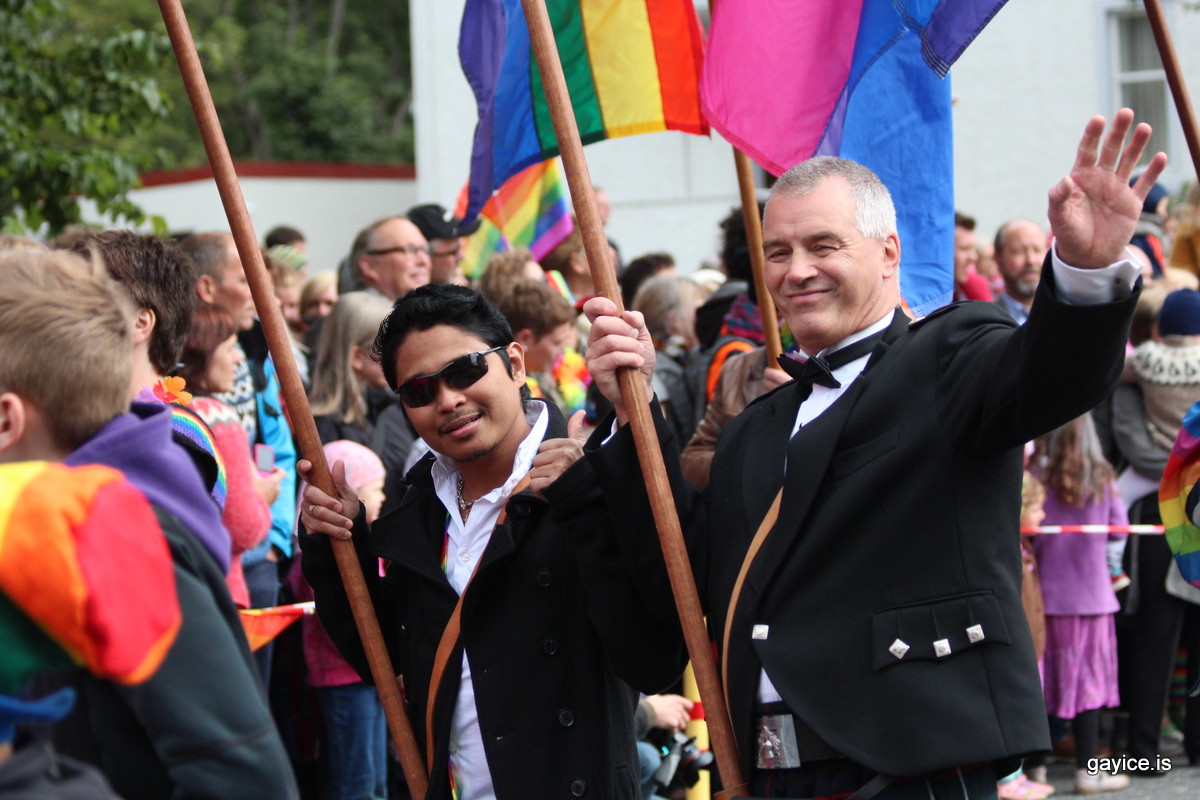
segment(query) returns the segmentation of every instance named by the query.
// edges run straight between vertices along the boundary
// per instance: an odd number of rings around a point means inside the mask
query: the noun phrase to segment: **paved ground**
[[[1132,778],[1129,788],[1121,791],[1089,796],[1095,798],[1111,798],[1115,800],[1200,800],[1200,767],[1189,766],[1184,755],[1174,761],[1173,769],[1163,776],[1154,778]],[[1058,790],[1052,799],[1074,795],[1074,762],[1052,758],[1048,765],[1047,772],[1048,781]]]

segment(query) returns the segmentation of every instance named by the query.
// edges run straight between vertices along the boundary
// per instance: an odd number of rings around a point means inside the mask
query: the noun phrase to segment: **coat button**
[[[572,726],[575,720],[573,712],[571,710],[564,708],[559,711],[558,716],[559,724],[564,728]]]
[[[527,503],[523,502],[515,502],[511,504],[510,509],[511,514],[515,517],[526,517],[530,514],[530,509]]]
[[[552,584],[553,578],[551,571],[548,569],[540,569],[536,575],[536,581],[537,585],[543,588],[547,588]]]
[[[587,786],[586,782],[582,780],[576,780],[571,783],[570,789],[573,797],[582,797],[586,794]]]
[[[548,655],[555,655],[559,646],[557,640],[551,637],[548,637],[543,640],[542,647],[544,653]]]

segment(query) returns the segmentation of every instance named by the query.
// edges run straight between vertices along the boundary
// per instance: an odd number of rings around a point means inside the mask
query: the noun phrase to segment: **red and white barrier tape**
[[[1087,524],[1083,525],[1042,526],[1034,527],[1022,527],[1020,531],[1022,535],[1047,534],[1075,534],[1079,533],[1096,534],[1121,533],[1147,535],[1162,535],[1164,531],[1164,525],[1140,524],[1116,525],[1094,524]]]

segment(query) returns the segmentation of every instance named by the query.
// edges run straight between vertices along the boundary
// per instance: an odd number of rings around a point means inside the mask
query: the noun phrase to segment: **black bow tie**
[[[849,363],[870,354],[883,338],[886,329],[836,351],[825,357],[813,356],[802,362],[786,355],[780,355],[778,359],[781,368],[797,382],[811,387],[815,384],[831,388],[838,388],[842,385],[832,374],[833,370],[839,369]]]

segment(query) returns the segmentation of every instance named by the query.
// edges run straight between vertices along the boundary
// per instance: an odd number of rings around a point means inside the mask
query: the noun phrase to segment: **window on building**
[[[1113,76],[1112,84],[1114,108],[1129,107],[1135,111],[1137,120],[1149,123],[1153,128],[1153,134],[1143,157],[1143,164],[1155,153],[1168,150],[1167,139],[1169,93],[1166,78],[1149,21],[1144,11],[1114,12],[1111,17],[1111,29]]]

